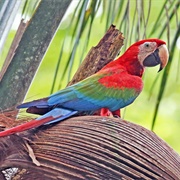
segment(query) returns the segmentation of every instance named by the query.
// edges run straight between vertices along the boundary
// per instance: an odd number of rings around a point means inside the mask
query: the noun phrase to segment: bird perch
[[[177,153],[172,150],[169,146],[152,132],[140,126],[120,119],[95,116],[83,116],[69,119],[50,127],[43,127],[24,133],[17,135],[13,135],[9,137],[1,138],[1,160],[0,165],[2,169],[9,167],[18,167],[19,171],[15,177],[19,177],[19,179],[54,179],[133,179],[179,179],[180,175],[180,158]],[[32,160],[29,156],[29,151],[26,146],[27,142],[32,149],[34,156],[40,165],[40,166],[32,162]]]

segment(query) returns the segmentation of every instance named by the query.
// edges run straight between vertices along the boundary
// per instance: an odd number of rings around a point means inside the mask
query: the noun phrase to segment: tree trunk
[[[67,8],[71,1],[72,0],[63,0],[59,1],[55,0],[47,1],[49,0],[42,0],[28,26],[25,31],[19,44],[16,50],[13,58],[2,79],[0,83],[0,107],[1,111],[7,109],[15,109],[15,106],[23,101],[29,87],[37,69],[56,31]]]

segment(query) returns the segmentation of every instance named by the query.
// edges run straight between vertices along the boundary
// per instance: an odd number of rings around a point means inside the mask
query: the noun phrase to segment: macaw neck
[[[135,75],[141,77],[142,77],[144,71],[144,67],[142,66],[138,60],[138,57],[136,56],[131,56],[133,55],[127,56],[127,54],[124,54],[116,60],[118,63],[119,64],[126,68],[126,70],[127,70],[129,74]]]
[[[117,59],[111,62],[102,68],[102,71],[110,71],[110,69],[113,73],[114,72],[119,69],[123,69],[129,73],[129,74],[137,76],[142,77],[144,71],[144,67],[142,66],[138,60],[137,54],[135,57],[135,55],[133,56],[131,52],[128,56],[128,53],[126,53],[124,54]]]

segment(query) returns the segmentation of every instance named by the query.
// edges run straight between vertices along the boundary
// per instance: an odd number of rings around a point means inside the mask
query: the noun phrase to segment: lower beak
[[[167,48],[168,47],[164,44],[160,46],[155,50],[155,51],[144,59],[143,64],[144,66],[148,67],[152,67],[160,64],[160,68],[158,72],[162,70],[167,64],[169,55]]]

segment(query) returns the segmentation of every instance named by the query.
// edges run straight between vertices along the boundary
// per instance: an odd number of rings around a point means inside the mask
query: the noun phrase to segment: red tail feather
[[[54,119],[52,116],[39,120],[33,120],[31,121],[20,125],[6,130],[1,132],[0,133],[0,137],[7,136],[11,134],[17,133],[20,132],[33,128],[37,127],[46,123]]]

